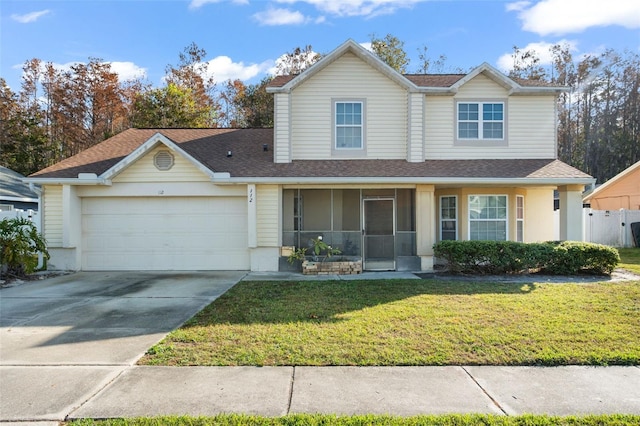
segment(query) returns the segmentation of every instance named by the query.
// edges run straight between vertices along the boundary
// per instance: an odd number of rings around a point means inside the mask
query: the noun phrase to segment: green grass
[[[638,365],[640,360],[640,281],[581,284],[525,284],[423,280],[374,280],[364,281],[241,282],[151,349],[139,363],[151,365],[357,365],[368,366],[425,365]]]
[[[77,420],[67,424],[77,426],[169,426],[238,426],[242,425],[263,426],[369,426],[474,426],[478,425],[489,426],[612,426],[635,425],[640,424],[640,416],[634,415],[602,415],[557,417],[538,415],[525,415],[512,417],[493,415],[449,415],[427,416],[401,417],[368,415],[364,416],[346,416],[342,417],[330,415],[292,415],[275,418],[256,416],[226,414],[212,417],[164,417],[102,420],[98,421],[89,419]]]
[[[625,269],[634,273],[640,275],[640,248],[617,248],[621,259],[621,263],[617,266],[624,269]]]

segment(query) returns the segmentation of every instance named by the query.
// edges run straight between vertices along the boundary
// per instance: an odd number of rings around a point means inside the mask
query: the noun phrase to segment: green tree
[[[406,70],[409,63],[406,52],[404,50],[404,42],[399,40],[398,38],[388,33],[383,39],[377,38],[376,34],[371,34],[371,47],[373,52],[383,61],[392,68],[402,74],[406,73]]]
[[[191,90],[170,83],[166,86],[158,89],[153,89],[138,95],[134,101],[132,115],[132,126],[139,128],[201,128],[208,127],[210,120],[207,110],[203,111],[199,108]]]
[[[216,85],[213,77],[208,70],[208,63],[205,59],[207,52],[192,42],[179,55],[179,60],[177,65],[167,65],[165,70],[166,74],[166,81],[168,86],[172,85],[178,88],[185,93],[189,92],[189,97],[194,103],[189,107],[199,111],[196,113],[192,111],[186,114],[188,115],[195,114],[206,120],[205,123],[200,123],[199,127],[216,127],[216,119],[219,106],[214,99],[214,93]],[[175,89],[169,89],[170,92]]]
[[[242,115],[242,121],[247,127],[254,128],[269,128],[274,126],[274,107],[273,94],[267,93],[266,88],[272,77],[265,77],[260,83],[248,86],[241,92],[237,95],[236,102]]]

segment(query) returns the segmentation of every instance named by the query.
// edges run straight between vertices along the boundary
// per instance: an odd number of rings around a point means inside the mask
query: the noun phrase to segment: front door
[[[363,199],[364,224],[363,239],[363,253],[364,269],[369,270],[395,270],[395,219],[394,215],[395,209],[395,199]]]

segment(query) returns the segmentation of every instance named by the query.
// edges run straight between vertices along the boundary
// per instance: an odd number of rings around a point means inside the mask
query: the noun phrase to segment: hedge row
[[[614,248],[599,244],[569,241],[559,242],[529,243],[521,243],[509,241],[442,241],[434,245],[434,255],[446,261],[450,271],[456,273],[486,274],[525,273],[535,271],[551,274],[564,275],[571,275],[580,273],[609,274],[613,271],[620,261],[618,251]]]

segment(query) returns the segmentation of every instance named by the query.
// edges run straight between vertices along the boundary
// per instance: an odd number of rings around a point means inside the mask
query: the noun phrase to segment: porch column
[[[256,188],[255,184],[248,184],[247,187],[248,218],[248,248],[255,248],[258,246],[257,241],[257,197]]]
[[[435,244],[436,228],[435,218],[436,219],[434,185],[417,185],[416,190],[416,236],[417,254],[421,259],[421,270],[425,271],[429,271],[433,270],[434,261],[433,258],[433,245]]]
[[[82,222],[81,199],[77,196],[76,187],[71,185],[62,185],[62,248],[69,249],[69,258],[74,266],[73,269],[79,270],[81,266],[81,258]]]
[[[584,185],[566,185],[558,187],[559,195],[560,217],[559,233],[560,240],[583,241],[583,223],[582,200],[582,193],[584,189]]]

